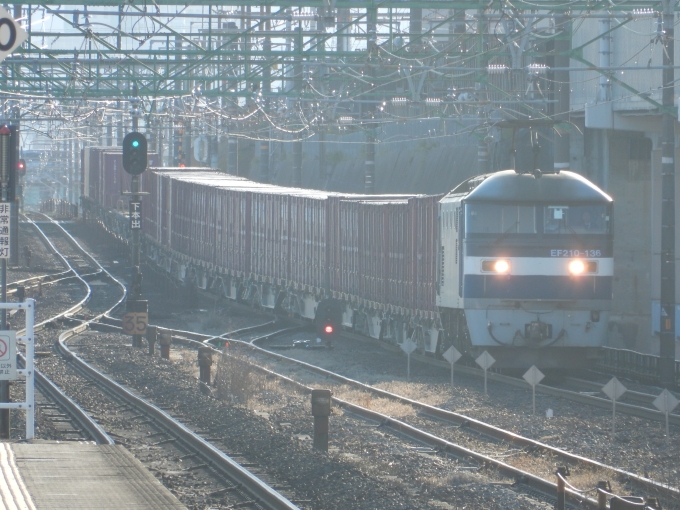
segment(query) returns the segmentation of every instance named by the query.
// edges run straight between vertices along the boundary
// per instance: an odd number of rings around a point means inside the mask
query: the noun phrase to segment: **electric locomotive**
[[[588,180],[573,172],[540,175],[520,174],[508,170],[468,179],[443,198],[439,205],[440,228],[437,305],[448,342],[474,358],[486,350],[496,359],[499,367],[525,369],[533,365],[546,369],[581,367],[598,355],[598,348],[605,344],[611,307],[613,271],[612,199]]]

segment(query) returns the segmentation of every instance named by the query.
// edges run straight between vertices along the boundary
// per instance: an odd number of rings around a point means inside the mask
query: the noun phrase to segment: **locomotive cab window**
[[[466,217],[466,233],[471,234],[532,234],[536,233],[535,207],[515,205],[480,203],[470,203],[465,205]]]
[[[543,211],[543,230],[545,234],[605,234],[609,233],[609,217],[607,205],[586,205],[570,206],[556,205],[545,207]]]

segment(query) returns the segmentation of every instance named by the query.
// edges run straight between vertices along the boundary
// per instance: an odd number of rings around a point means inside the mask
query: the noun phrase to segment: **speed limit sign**
[[[7,56],[17,49],[27,38],[28,34],[13,18],[4,8],[0,7],[0,61],[4,60]]]
[[[128,300],[126,303],[126,311],[122,318],[123,322],[123,333],[131,335],[145,335],[148,322],[148,301],[144,300]]]
[[[123,333],[130,335],[145,335],[148,323],[148,312],[128,312],[124,314],[122,319],[123,323]]]

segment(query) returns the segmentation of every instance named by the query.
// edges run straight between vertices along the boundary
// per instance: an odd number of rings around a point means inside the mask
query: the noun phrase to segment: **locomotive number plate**
[[[598,249],[589,250],[567,249],[552,249],[550,253],[552,257],[602,257],[602,251]]]
[[[145,335],[148,323],[148,312],[129,312],[124,314],[122,319],[123,323],[123,333],[130,335]]]

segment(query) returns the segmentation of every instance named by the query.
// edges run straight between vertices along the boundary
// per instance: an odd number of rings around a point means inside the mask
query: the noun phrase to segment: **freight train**
[[[612,295],[612,199],[580,175],[567,171],[542,176],[520,175],[510,170],[468,179],[446,195],[358,195],[268,185],[204,168],[151,168],[143,174],[143,249],[147,259],[172,277],[226,297],[314,321],[319,328],[318,305],[332,303],[337,323],[320,329],[337,333],[338,326],[396,345],[410,338],[422,352],[440,354],[452,345],[473,358],[486,350],[497,360],[494,367],[522,369],[535,365],[545,369],[582,367],[605,342]],[[121,200],[118,187],[111,192],[84,186],[82,202],[86,216],[98,220],[122,239],[127,239],[125,214],[110,209]],[[106,164],[90,164],[100,156],[93,152],[83,159],[83,182],[105,183]]]

